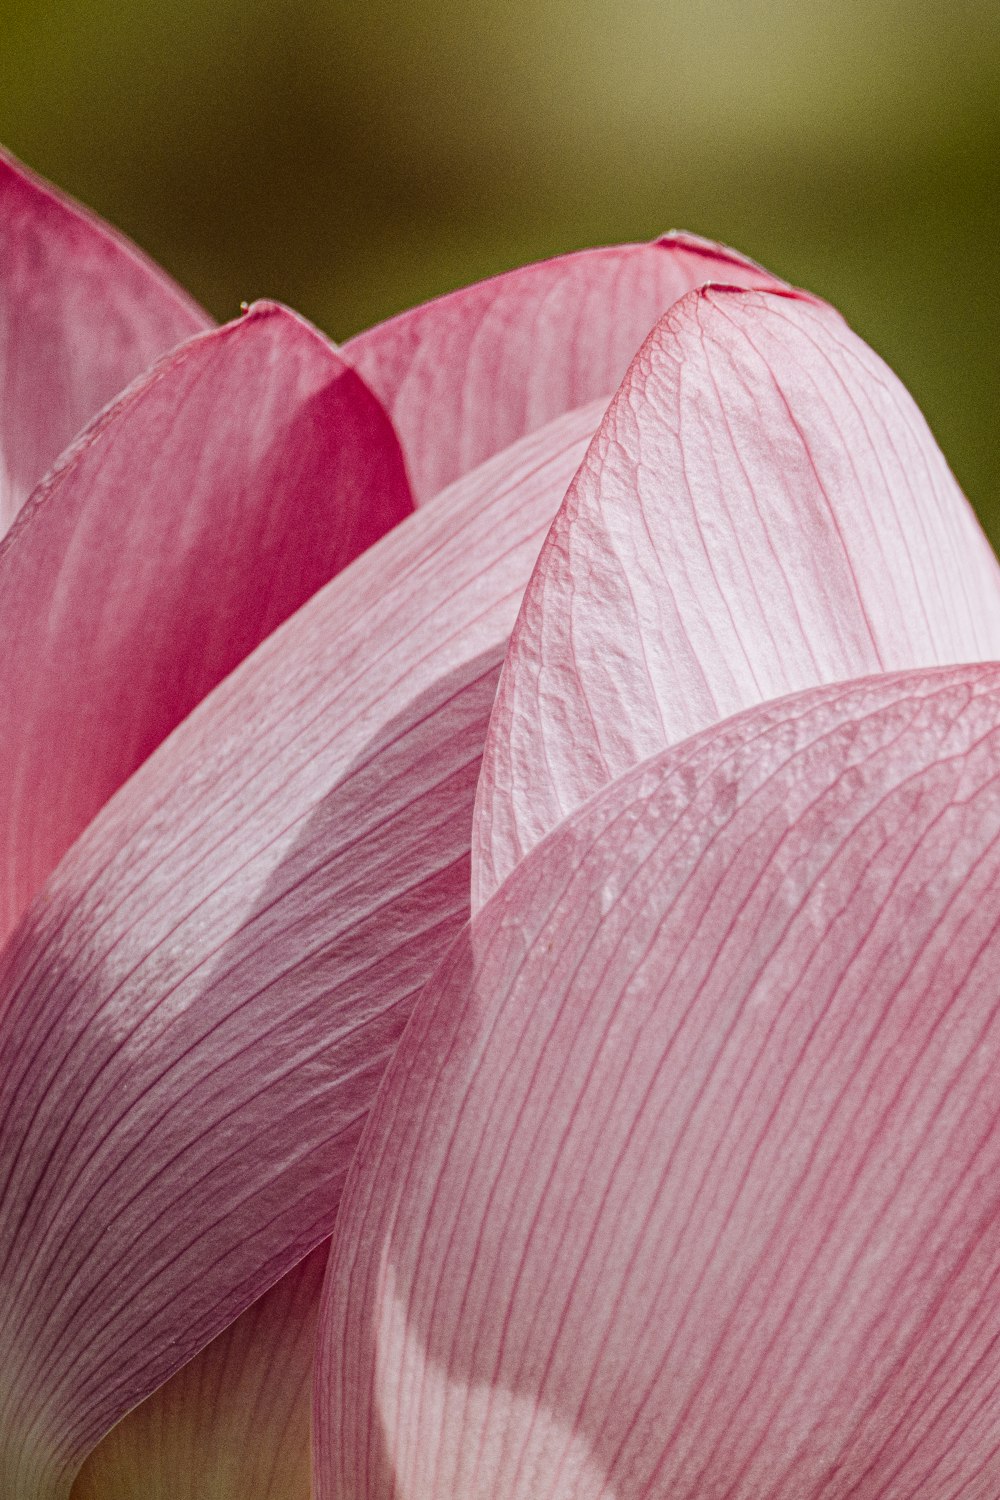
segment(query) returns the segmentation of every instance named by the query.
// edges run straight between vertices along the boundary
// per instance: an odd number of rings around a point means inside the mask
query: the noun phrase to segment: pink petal
[[[310,1432],[311,1384],[316,1317],[328,1248],[324,1242],[171,1379],[117,1425],[88,1458],[73,1486],[71,1500],[252,1500],[311,1500]]]
[[[485,756],[474,837],[474,907],[487,898],[529,848],[592,792],[647,756],[746,706],[810,685],[879,671],[1000,656],[1000,568],[913,401],[885,365],[825,306],[790,295],[736,292],[719,288],[688,297],[668,314],[639,352],[554,523],[525,600],[505,667]]]
[[[321,1314],[316,1413],[318,1496],[406,1500],[707,1500],[987,1497],[1000,1491],[1000,1006],[1000,667],[942,669],[825,688],[757,708],[639,766],[578,811],[524,862],[456,944],[421,998],[384,1082],[341,1206]]]
[[[34,486],[83,425],[130,381],[175,344],[210,326],[211,320],[171,280],[122,236],[55,191],[0,149],[0,383],[2,422],[0,433],[0,535],[6,529]]]
[[[105,1432],[330,1231],[343,1179],[372,1096],[416,994],[468,912],[470,820],[483,739],[507,635],[543,536],[600,413],[583,409],[517,446],[405,521],[304,606],[187,718],[96,819],[62,862],[9,944],[0,984],[0,1342],[0,1493],[63,1493],[74,1467]]]
[[[522,268],[466,288],[405,313],[350,340],[342,351],[385,404],[400,435],[418,505],[468,469],[564,412],[598,398],[611,399],[634,353],[660,315],[689,290],[708,281],[768,287],[785,284],[732,250],[676,232],[648,245],[629,245],[580,252]]]
[[[240,321],[195,339],[174,352],[100,416],[36,492],[0,551],[0,698],[5,708],[0,806],[0,937],[5,937],[68,847],[109,797],[201,698],[320,586],[413,509],[395,433],[378,402],[320,334],[282,307],[261,304]]]

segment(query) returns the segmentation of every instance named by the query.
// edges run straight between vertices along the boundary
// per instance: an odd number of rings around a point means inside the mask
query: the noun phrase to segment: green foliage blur
[[[993,206],[998,196],[1000,9],[996,0],[471,0],[38,0],[4,0],[0,15],[0,138],[27,162],[125,229],[221,319],[261,294],[290,302],[338,339],[413,302],[520,262],[588,244],[644,237],[679,226],[727,241],[834,302],[910,385],[996,544],[1000,542],[997,421],[1000,251]]]

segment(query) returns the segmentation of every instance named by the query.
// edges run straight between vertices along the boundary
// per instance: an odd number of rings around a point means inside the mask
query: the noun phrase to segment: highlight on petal
[[[662,313],[692,288],[713,281],[742,286],[773,287],[785,284],[738,253],[687,234],[672,233],[655,242],[583,251],[525,267],[463,289],[406,312],[348,341],[342,351],[384,403],[400,436],[418,506],[463,473],[567,410],[614,393],[639,345]]]
[[[413,510],[404,465],[391,425],[379,403],[323,337],[297,316],[273,304],[259,304],[242,320],[183,344],[100,416],[37,490],[0,550],[0,690],[4,773],[0,783],[0,935],[5,937],[65,851],[110,796],[187,713],[266,636],[344,566]]]
[[[637,766],[578,810],[530,854],[455,944],[419,1001],[379,1093],[342,1203],[321,1310],[316,1409],[318,1500],[596,1500],[879,1496],[881,1500],[946,1500],[1000,1488],[1000,1135],[996,1083],[1000,1060],[1000,666],[984,665],[887,676],[817,689],[753,709]]]
[[[525,599],[502,677],[485,756],[474,833],[474,907],[489,897],[527,850],[591,793],[648,755],[754,703],[817,683],[894,669],[1000,657],[1000,568],[915,404],[895,376],[831,309],[793,294],[710,288],[686,298],[664,318],[637,355],[552,528]]]
[[[584,408],[523,441],[401,524],[316,595],[215,690],[148,759],[67,854],[9,942],[0,981],[0,1273],[0,1492],[61,1496],[85,1455],[114,1423],[182,1365],[331,1230],[341,1187],[369,1105],[413,1000],[469,911],[469,844],[476,777],[500,662],[524,586],[552,516],[600,415]]]
[[[0,535],[6,530],[28,495],[73,437],[105,404],[168,349],[212,325],[208,316],[132,244],[0,150],[0,391],[4,392],[0,433]]]
[[[317,1308],[328,1249],[324,1242],[172,1378],[117,1425],[91,1453],[72,1487],[71,1500],[311,1500],[311,1386]]]

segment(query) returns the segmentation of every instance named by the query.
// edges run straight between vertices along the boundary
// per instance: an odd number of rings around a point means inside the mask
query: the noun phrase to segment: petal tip
[[[727,245],[690,231],[675,229],[671,229],[657,237],[652,243],[658,247],[683,250],[709,258],[725,260],[738,265],[760,271],[762,275],[773,276],[760,263]]]

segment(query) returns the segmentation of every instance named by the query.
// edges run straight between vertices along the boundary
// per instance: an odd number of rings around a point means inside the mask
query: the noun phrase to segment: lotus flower
[[[0,439],[3,776],[0,780],[0,1492],[6,1500],[711,1500],[992,1497],[1000,1490],[1000,1006],[1000,666],[1000,570],[917,409],[894,376],[830,308],[729,251],[683,235],[532,265],[407,313],[336,348],[290,311],[265,303],[220,329],[113,233],[4,157],[0,163]]]

